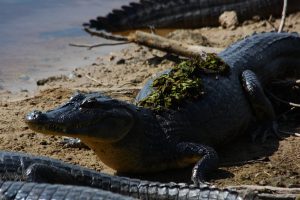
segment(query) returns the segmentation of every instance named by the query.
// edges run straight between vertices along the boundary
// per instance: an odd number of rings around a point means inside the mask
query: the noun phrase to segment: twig
[[[272,17],[272,15],[271,15],[268,20],[265,21],[272,27],[272,31],[276,31],[276,27],[274,25],[271,21]]]
[[[253,160],[244,161],[236,162],[231,162],[221,163],[220,166],[221,167],[239,166],[248,164],[263,163],[270,161],[269,160],[269,158],[268,157],[265,157],[261,158]]]
[[[201,46],[193,45],[189,45],[185,43],[176,41],[174,40],[168,39],[164,37],[140,31],[137,31],[131,34],[127,37],[119,36],[115,36],[101,32],[96,32],[91,30],[87,28],[85,28],[86,33],[87,32],[91,35],[113,40],[133,42],[138,44],[152,48],[161,50],[169,53],[173,53],[179,55],[179,56],[192,57],[199,56],[201,52],[212,53],[217,53],[223,50],[223,48],[217,48]]]
[[[111,92],[126,91],[135,90],[139,90],[143,87],[124,87],[122,88],[103,88],[101,89],[100,87],[100,91],[103,92]]]
[[[249,185],[240,185],[238,186],[228,186],[227,188],[229,189],[244,190],[248,189],[257,191],[261,192],[265,192],[267,191],[277,193],[282,193],[296,194],[300,194],[300,188],[287,188],[279,187],[267,186]]]
[[[88,92],[96,90],[104,93],[121,93],[130,91],[134,91],[142,89],[142,87],[125,87],[119,88],[121,87],[115,88],[117,87],[105,88],[100,88],[102,87],[94,89],[88,88],[90,89],[86,91]],[[82,90],[82,88],[81,88],[75,88],[73,89]]]
[[[134,90],[139,90],[143,87],[121,87],[123,86],[127,84],[129,84],[127,83],[125,84],[124,84],[118,87],[119,88],[114,87],[116,88],[100,88],[100,91],[103,92],[117,92],[123,90],[123,91]],[[85,77],[101,85],[102,85],[102,83],[96,79],[86,74]]]
[[[283,31],[284,26],[286,17],[286,12],[287,8],[288,0],[284,0],[283,8],[282,12],[282,16],[280,25],[278,31],[279,33]]]
[[[87,28],[84,28],[84,30],[92,36],[95,36],[103,38],[110,40],[121,41],[128,41],[127,37],[119,36],[114,35],[102,32],[99,32],[93,31]]]
[[[86,74],[85,77],[101,85],[103,84],[99,81],[93,78]]]
[[[80,47],[84,47],[88,49],[88,50],[92,50],[90,49],[103,46],[108,46],[121,45],[131,43],[129,42],[119,42],[117,43],[104,43],[92,45],[78,44],[70,43],[69,46]]]
[[[267,186],[266,186],[246,185],[242,185],[238,186],[230,186],[226,188],[231,189],[232,189],[236,190],[241,193],[248,194],[255,192],[255,196],[259,198],[257,199],[264,200],[266,199],[271,200],[269,199],[276,200],[289,200],[296,199],[300,194],[300,188],[286,188]]]

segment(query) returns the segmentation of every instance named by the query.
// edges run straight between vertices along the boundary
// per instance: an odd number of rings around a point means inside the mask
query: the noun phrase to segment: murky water
[[[26,90],[34,90],[36,87],[36,79],[58,74],[67,74],[76,67],[83,66],[88,63],[92,63],[96,56],[103,55],[115,50],[122,48],[121,46],[99,48],[89,51],[84,48],[69,47],[69,43],[75,43],[94,44],[104,41],[97,38],[92,38],[82,30],[82,23],[86,22],[90,19],[100,15],[106,15],[112,8],[118,8],[124,4],[128,4],[130,0],[52,0],[0,0],[0,89],[15,91]]]

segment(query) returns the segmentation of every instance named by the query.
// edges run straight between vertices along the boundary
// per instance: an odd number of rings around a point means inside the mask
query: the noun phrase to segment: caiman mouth
[[[31,112],[25,116],[25,122],[29,127],[31,129],[37,132],[52,135],[66,136],[73,137],[77,137],[83,140],[104,141],[116,141],[124,137],[130,130],[134,123],[133,112],[128,108],[127,104],[125,104],[116,100],[112,100],[107,97],[96,94],[86,94],[88,95],[79,94],[70,99],[70,101],[54,109],[44,112],[36,110]]]
[[[25,119],[25,123],[29,126],[29,128],[35,131],[47,134],[63,135],[64,134],[73,134],[73,135],[77,133],[80,134],[80,130],[91,128],[100,124],[102,119],[103,118],[99,118],[95,121],[83,121],[85,120],[75,122],[71,125],[67,126],[69,125],[65,123],[59,123],[60,119],[52,119],[51,117],[47,116],[47,113],[44,113],[36,110],[26,115]]]
[[[61,124],[57,123],[53,123],[43,112],[35,110],[36,111],[34,111],[30,113],[25,116],[25,122],[29,127],[31,129],[38,132],[49,134],[54,134],[65,133],[66,131],[66,127]]]

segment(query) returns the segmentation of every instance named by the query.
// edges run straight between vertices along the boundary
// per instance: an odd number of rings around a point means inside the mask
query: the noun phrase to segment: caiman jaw
[[[29,128],[35,131],[40,132],[45,134],[49,134],[60,135],[66,132],[66,128],[56,123],[51,123],[51,122],[43,112],[35,110],[35,111],[32,112],[26,115],[25,120],[26,124],[30,127]]]
[[[114,142],[119,140],[125,136],[129,132],[133,125],[135,120],[134,119],[133,113],[129,108],[126,103],[108,98],[102,95],[92,94],[78,94],[72,98],[66,103],[54,109],[44,112],[38,111],[36,110],[26,115],[25,120],[26,124],[33,130],[41,133],[53,135],[76,137],[86,141],[103,142]]]

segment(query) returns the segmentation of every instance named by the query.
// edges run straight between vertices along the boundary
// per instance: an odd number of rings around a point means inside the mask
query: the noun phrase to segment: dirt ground
[[[109,55],[98,58],[88,66],[74,70],[71,76],[63,76],[59,75],[39,81],[39,90],[33,97],[25,92],[14,94],[5,91],[1,91],[0,130],[0,150],[24,152],[56,158],[71,163],[80,165],[108,173],[115,173],[115,171],[104,165],[98,157],[90,150],[83,148],[69,148],[62,145],[60,137],[52,136],[46,136],[31,131],[23,121],[25,114],[35,109],[46,110],[54,107],[65,101],[76,91],[102,91],[115,98],[131,101],[148,78],[157,72],[172,66],[173,62],[162,57],[165,53],[132,44],[120,52],[114,52]],[[281,140],[269,139],[264,143],[252,143],[249,137],[234,142],[218,150],[221,160],[221,168],[210,176],[211,182],[221,186],[245,184],[269,185],[287,187],[300,187],[300,137],[290,136]],[[196,44],[203,44],[218,47],[226,47],[230,44],[254,32],[270,31],[279,25],[279,20],[266,20],[256,18],[243,23],[233,29],[225,29],[220,27],[212,28],[205,28],[194,30],[182,30],[172,33],[172,37],[181,40]],[[164,181],[189,181],[191,168],[176,171],[134,176],[141,178]],[[300,12],[287,17],[286,30],[290,32],[300,32]],[[285,124],[279,128],[284,129],[291,129],[297,131],[297,127],[290,127]]]

